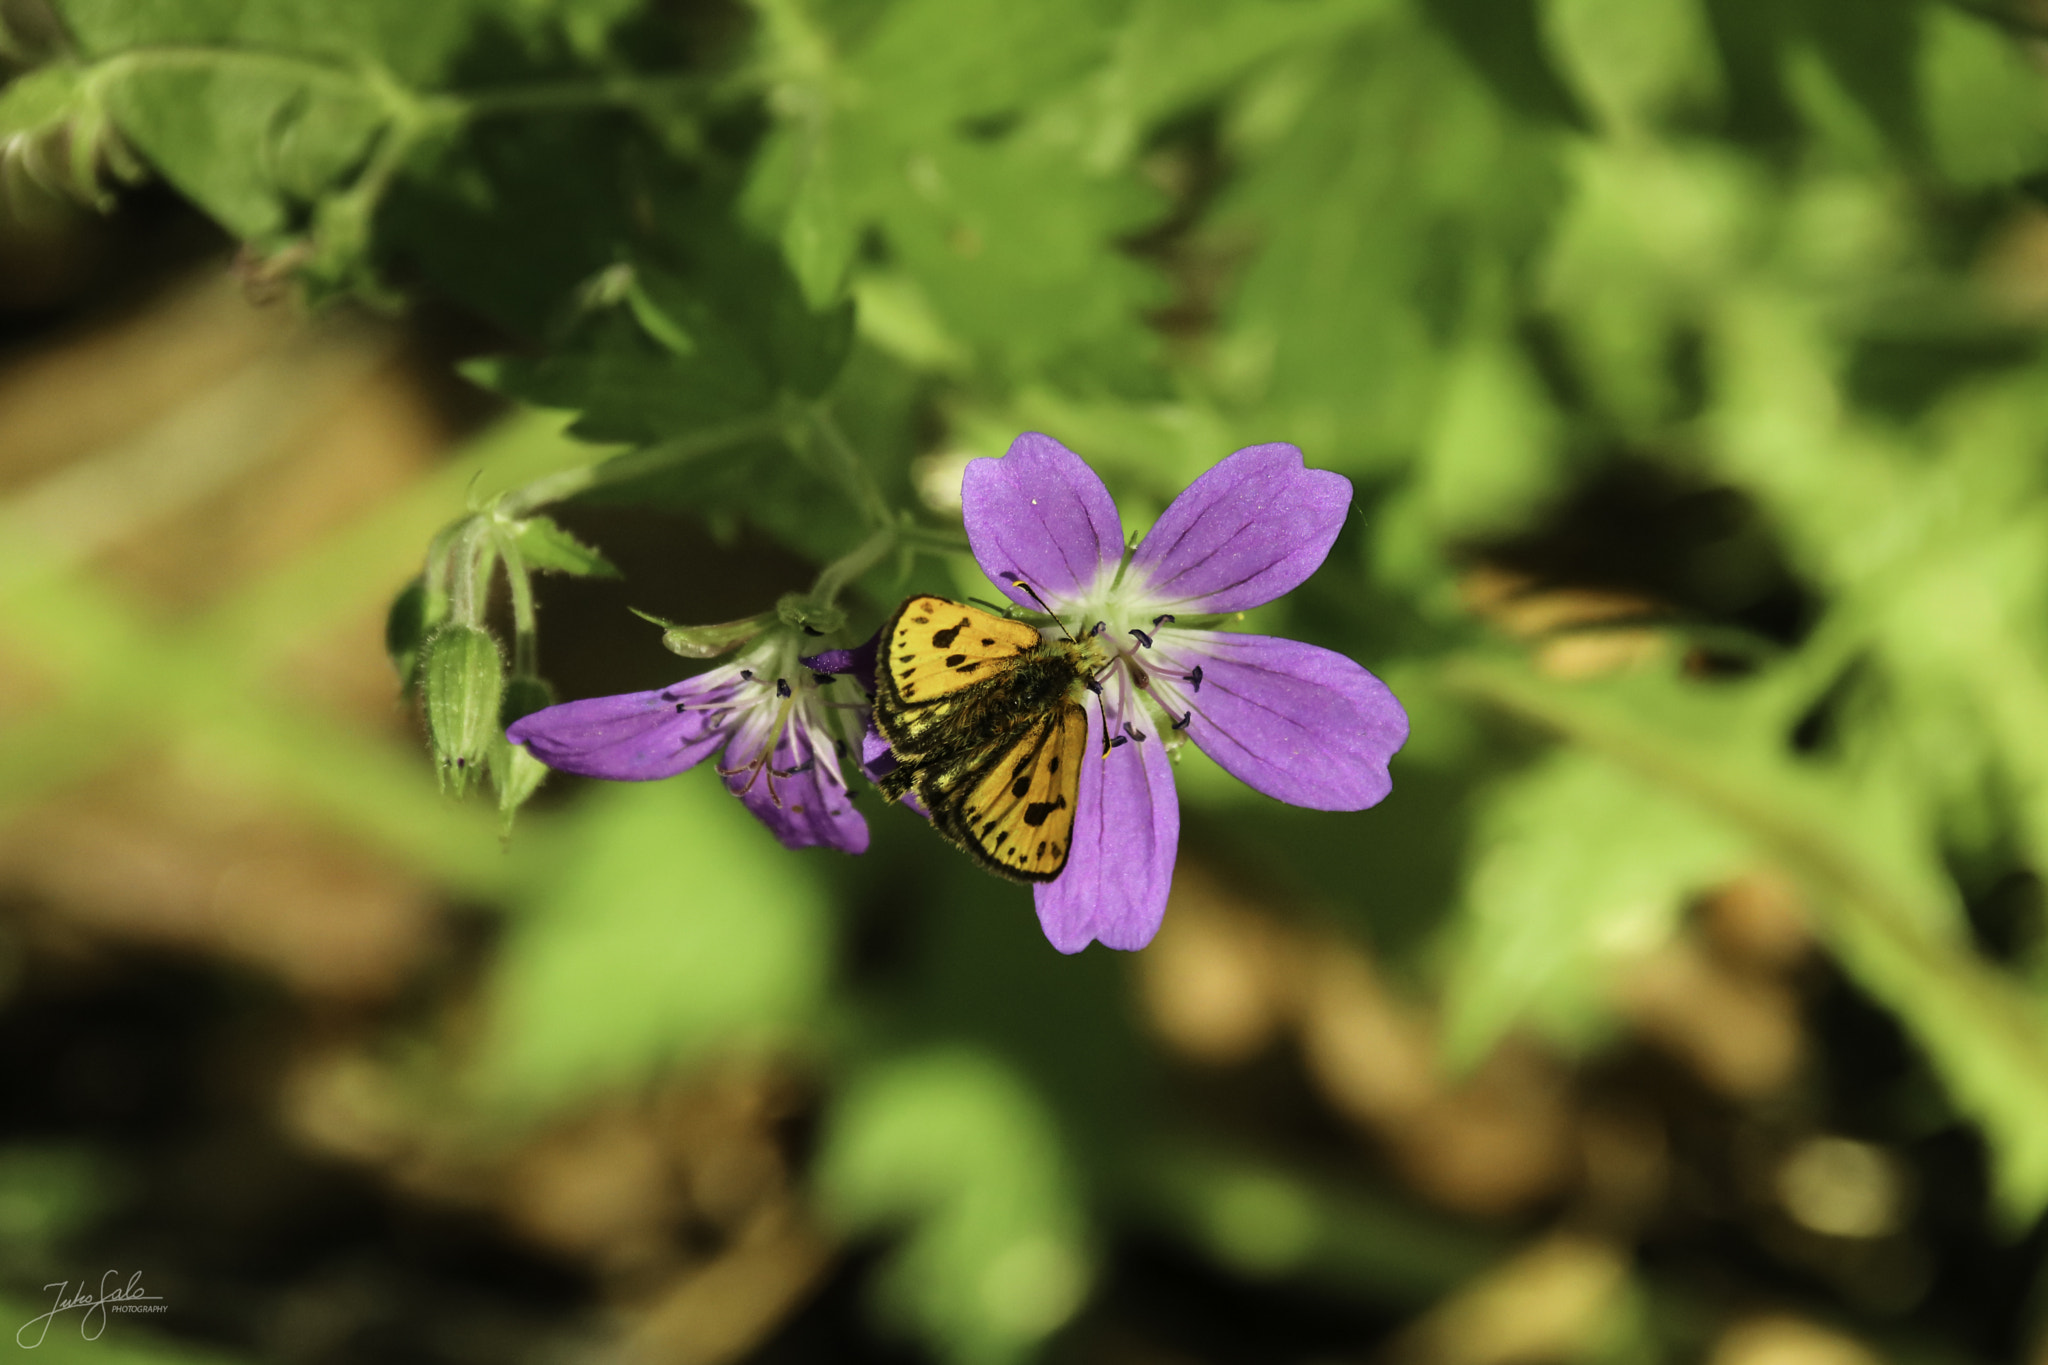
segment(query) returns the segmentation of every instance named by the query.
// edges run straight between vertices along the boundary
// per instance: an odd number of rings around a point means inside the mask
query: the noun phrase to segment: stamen
[[[1104,694],[1104,690],[1100,682],[1091,677],[1083,680],[1084,686],[1091,692],[1099,697]]]
[[[1116,735],[1110,742],[1107,748],[1112,749],[1123,745],[1129,742],[1126,736],[1120,735]]]
[[[779,677],[776,681],[776,687],[777,697],[786,699],[792,696],[792,691],[785,679]]]
[[[1136,637],[1141,648],[1151,648],[1153,644],[1151,636],[1146,632],[1137,628],[1131,628],[1128,633]]]
[[[1172,623],[1177,619],[1173,614],[1163,614],[1154,618],[1152,622],[1152,627],[1155,632],[1163,625],[1161,624]]]
[[[812,676],[816,684],[821,687],[830,685],[836,681],[836,675],[813,671]]]
[[[773,770],[776,776],[787,778],[812,770],[816,765],[817,761],[815,756],[801,764],[790,768]]]
[[[1179,719],[1172,724],[1171,728],[1176,731],[1184,730],[1192,720],[1192,711],[1190,710]]]
[[[1185,675],[1185,680],[1191,683],[1194,690],[1199,691],[1203,678],[1203,671],[1201,666],[1197,665],[1189,674]]]
[[[1135,740],[1143,741],[1148,737],[1141,731],[1137,730],[1131,722],[1125,721],[1122,727],[1125,733]]]
[[[688,702],[677,702],[674,708],[677,713],[684,713],[690,709]]]
[[[1107,622],[1099,620],[1089,633],[1091,636],[1103,634],[1107,628]]]
[[[743,669],[740,673],[741,680],[750,681],[754,678],[753,670],[749,669]]]

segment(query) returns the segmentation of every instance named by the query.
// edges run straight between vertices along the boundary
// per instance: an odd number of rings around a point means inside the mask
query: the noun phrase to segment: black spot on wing
[[[1035,802],[1027,804],[1023,817],[1025,823],[1035,828],[1044,824],[1053,812],[1066,806],[1065,796],[1061,795],[1051,802]]]

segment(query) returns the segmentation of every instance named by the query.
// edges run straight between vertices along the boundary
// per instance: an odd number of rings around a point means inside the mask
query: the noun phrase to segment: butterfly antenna
[[[1029,583],[1022,578],[1012,579],[1012,586],[1024,590],[1047,615],[1051,617],[1071,643],[1079,644],[1059,617]]]

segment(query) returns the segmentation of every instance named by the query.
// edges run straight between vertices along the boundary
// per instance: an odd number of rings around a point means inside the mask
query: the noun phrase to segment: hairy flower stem
[[[494,537],[497,553],[502,557],[509,586],[514,626],[512,677],[527,678],[537,676],[537,622],[531,580],[515,538],[500,524]]]

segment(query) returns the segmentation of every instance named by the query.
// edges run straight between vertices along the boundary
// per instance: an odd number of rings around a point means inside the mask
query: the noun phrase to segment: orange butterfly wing
[[[933,596],[916,596],[907,600],[892,619],[886,633],[887,655],[878,665],[897,701],[906,708],[926,704],[994,677],[1002,667],[1037,649],[1043,641],[1037,629],[1025,623],[1000,617],[974,607]]]

